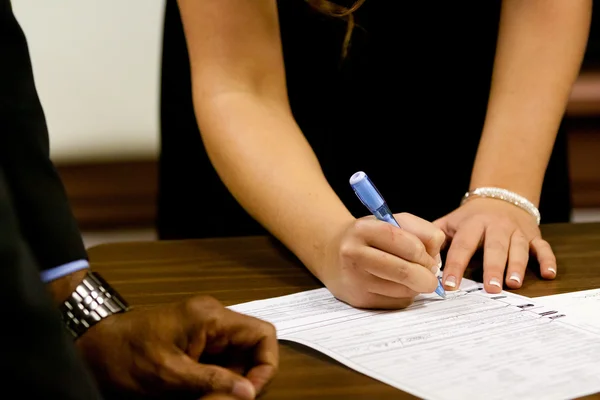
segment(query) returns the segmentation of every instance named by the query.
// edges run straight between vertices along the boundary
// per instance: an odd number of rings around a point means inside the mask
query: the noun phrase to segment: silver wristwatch
[[[88,271],[81,283],[77,286],[75,291],[71,295],[60,307],[62,318],[67,330],[75,339],[79,337],[94,325],[111,315],[127,311],[129,307],[126,301],[97,273]]]

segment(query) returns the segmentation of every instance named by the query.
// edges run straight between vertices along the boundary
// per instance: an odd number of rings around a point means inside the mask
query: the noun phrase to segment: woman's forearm
[[[327,245],[344,224],[348,224],[354,219],[327,182],[314,153],[293,118],[288,99],[285,70],[281,44],[277,4],[275,0],[248,1],[230,0],[206,1],[178,0],[190,61],[193,98],[196,117],[209,158],[223,181],[233,195],[247,211],[298,256],[313,273],[321,279],[320,268],[327,263],[321,261]]]
[[[517,192],[538,205],[544,175],[571,89],[579,71],[587,40],[591,15],[591,0],[503,0],[499,35],[490,96],[485,124],[472,175],[470,189],[483,186],[496,186]]]
[[[257,94],[241,93],[230,93],[217,96],[195,108],[208,154],[219,175],[234,196],[248,212],[295,253],[314,274],[319,278],[324,247],[341,228],[354,219],[328,184],[314,153],[298,127],[285,103],[261,98]]]

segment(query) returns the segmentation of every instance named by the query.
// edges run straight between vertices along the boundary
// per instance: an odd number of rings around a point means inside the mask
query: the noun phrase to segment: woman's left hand
[[[546,279],[555,279],[557,272],[556,258],[548,242],[542,239],[540,230],[533,216],[516,206],[502,200],[487,198],[473,198],[449,214],[433,222],[444,231],[451,243],[447,255],[443,275],[444,287],[449,290],[457,289],[469,262],[478,248],[483,245],[484,255],[483,265],[484,269],[483,279],[485,290],[490,293],[499,293],[502,289],[502,284],[506,269],[506,285],[513,290],[521,287],[531,251],[540,264],[541,276]]]

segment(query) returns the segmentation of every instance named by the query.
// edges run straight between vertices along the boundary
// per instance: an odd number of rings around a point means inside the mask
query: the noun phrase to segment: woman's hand
[[[319,277],[337,298],[357,307],[366,308],[404,308],[411,304],[417,294],[434,292],[438,284],[436,273],[440,262],[440,249],[445,240],[445,234],[431,223],[412,215],[404,213],[394,215],[402,229],[378,220],[373,217],[365,217],[354,221],[342,231],[336,239],[327,246],[325,264]]]
[[[541,233],[534,218],[527,212],[505,201],[486,198],[473,198],[451,213],[434,222],[438,226],[442,229],[451,241],[445,264],[442,282],[445,288],[450,290],[458,288],[466,268],[473,255],[479,247],[483,246],[484,254],[483,262],[485,290],[491,293],[498,293],[502,290],[503,280],[512,290],[521,287],[531,251],[539,261],[542,278],[555,279],[557,272],[556,259],[550,245],[541,237]]]

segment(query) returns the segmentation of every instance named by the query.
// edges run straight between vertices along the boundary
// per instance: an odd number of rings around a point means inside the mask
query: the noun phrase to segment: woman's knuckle
[[[522,230],[518,228],[514,231],[513,236],[513,238],[522,241],[527,241],[526,236]]]
[[[508,252],[508,248],[507,244],[503,241],[499,240],[491,240],[488,244],[488,248],[493,249],[499,252],[506,253]]]
[[[420,259],[424,256],[426,252],[426,248],[424,244],[419,240],[415,240],[414,242],[413,240],[412,253],[412,258],[415,259]]]
[[[345,242],[340,245],[339,251],[340,257],[344,260],[351,260],[356,258],[357,254],[357,247],[354,245],[350,243]]]
[[[445,232],[440,229],[436,229],[436,231],[433,236],[433,240],[432,238],[433,243],[432,244],[437,247],[441,247],[441,245],[445,242],[446,238]]]
[[[363,237],[367,235],[367,234],[370,230],[372,225],[372,221],[369,220],[364,218],[361,218],[356,220],[354,225],[354,229],[357,235]]]

